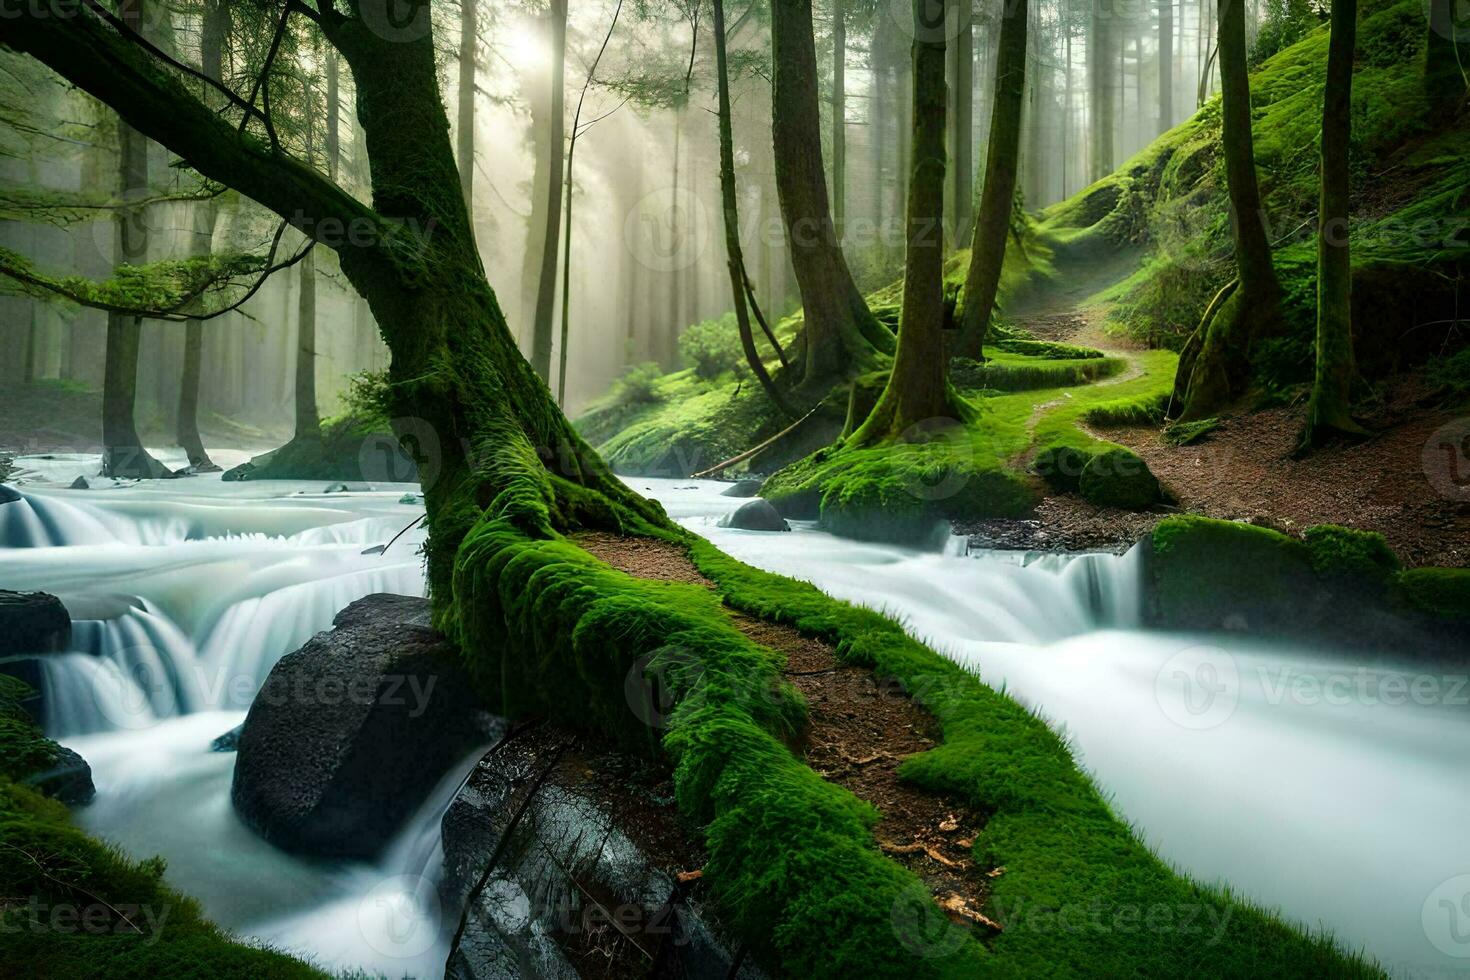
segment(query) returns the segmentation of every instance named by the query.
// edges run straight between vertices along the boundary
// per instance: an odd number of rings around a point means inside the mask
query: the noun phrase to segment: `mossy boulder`
[[[1150,569],[1153,616],[1163,626],[1185,629],[1258,629],[1274,631],[1298,616],[1315,592],[1316,583],[1310,551],[1305,544],[1274,530],[1243,523],[1188,516],[1166,518],[1153,530]]]
[[[398,438],[382,421],[347,414],[323,424],[319,434],[294,439],[277,449],[259,456],[226,472],[221,478],[227,482],[263,479],[390,482],[417,482],[418,476],[414,462],[400,447]],[[433,447],[421,446],[426,452]]]
[[[1405,571],[1398,576],[1397,583],[1401,595],[1410,607],[1440,622],[1453,625],[1470,625],[1470,568],[1420,568]]]
[[[1084,451],[1070,446],[1054,446],[1039,453],[1033,462],[1032,469],[1038,475],[1054,490],[1064,493],[1071,493],[1079,491],[1082,472],[1094,456]]]
[[[1162,491],[1158,481],[1141,457],[1125,449],[1115,448],[1099,453],[1087,461],[1081,471],[1078,484],[1081,495],[1090,502],[1098,505],[1133,510],[1144,510],[1162,501]]]
[[[0,656],[53,652],[65,649],[70,642],[71,632],[71,620],[67,609],[56,596],[38,592],[20,592],[0,590]]]

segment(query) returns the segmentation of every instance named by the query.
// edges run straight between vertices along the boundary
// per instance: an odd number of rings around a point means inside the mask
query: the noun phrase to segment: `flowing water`
[[[893,613],[915,635],[1035,708],[1063,731],[1118,809],[1166,859],[1203,881],[1221,881],[1309,926],[1328,928],[1378,957],[1398,976],[1442,976],[1467,963],[1470,878],[1470,798],[1462,778],[1470,737],[1464,670],[1413,665],[1406,651],[1388,651],[1373,663],[1285,645],[1142,630],[1139,557],[965,554],[962,540],[933,552],[838,539],[803,524],[779,536],[718,528],[717,519],[739,505],[711,482],[629,479],[629,485],[662,501],[674,518],[751,564],[813,582],[832,595]],[[472,762],[458,766],[376,863],[308,861],[278,852],[241,825],[228,801],[234,755],[208,751],[211,739],[236,726],[268,669],[357,597],[376,591],[422,594],[421,531],[409,530],[381,554],[375,551],[423,514],[415,486],[362,484],[329,494],[324,483],[223,483],[216,477],[120,486],[94,478],[96,457],[24,458],[23,500],[0,506],[0,588],[46,590],[62,596],[77,619],[72,652],[44,662],[48,730],[93,764],[99,798],[76,815],[83,826],[137,854],[167,857],[168,878],[224,926],[338,968],[427,977],[442,971],[447,924],[434,896],[439,815]],[[81,472],[93,479],[93,490],[62,490]]]

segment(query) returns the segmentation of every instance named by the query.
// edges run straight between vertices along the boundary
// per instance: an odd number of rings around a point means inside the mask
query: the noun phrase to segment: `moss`
[[[1033,470],[1055,490],[1066,493],[1073,493],[1079,490],[1082,473],[1089,462],[1094,458],[1091,454],[1070,446],[1056,446],[1045,450],[1038,454],[1033,462]]]
[[[1116,448],[1099,453],[1087,461],[1080,474],[1079,490],[1084,499],[1099,506],[1116,507],[1131,510],[1144,510],[1159,502],[1162,496],[1159,483],[1141,457],[1126,449]]]
[[[58,748],[56,743],[44,737],[29,717],[22,704],[34,694],[28,685],[16,678],[0,673],[0,777],[21,783],[46,770],[57,760]]]
[[[1402,595],[1412,607],[1444,622],[1459,624],[1470,624],[1470,569],[1458,568],[1418,568],[1402,572],[1397,578],[1397,584]],[[1459,639],[1463,644],[1463,632]]]
[[[1311,553],[1306,544],[1271,529],[1193,516],[1168,517],[1154,529],[1151,569],[1152,595],[1157,617],[1164,625],[1183,628],[1241,627],[1286,622],[1303,615],[1316,586]]]
[[[350,412],[322,423],[319,437],[294,439],[275,450],[258,456],[226,473],[225,480],[410,481],[415,473],[413,463],[398,447],[398,441],[384,420],[373,414],[361,415]]]
[[[996,391],[1011,392],[1076,386],[1103,379],[1121,373],[1127,363],[1120,358],[1084,358],[1038,359],[1015,357],[1006,358],[1002,354],[983,363],[963,358],[954,358],[951,363],[951,380],[955,387],[966,390],[988,389]]]
[[[1181,422],[1170,425],[1163,431],[1163,438],[1169,444],[1177,447],[1195,444],[1200,441],[1220,427],[1220,419],[1212,417],[1192,422]]]
[[[992,345],[997,351],[1056,360],[1101,358],[1105,356],[1102,351],[1062,343],[1023,339],[1010,339],[999,341]]]
[[[1351,529],[1333,525],[1319,525],[1308,529],[1303,536],[1309,550],[1314,571],[1323,579],[1350,580],[1386,584],[1402,566],[1382,534]]]

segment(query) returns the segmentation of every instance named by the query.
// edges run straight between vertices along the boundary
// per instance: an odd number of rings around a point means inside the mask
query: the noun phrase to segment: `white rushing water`
[[[890,612],[915,635],[1039,711],[1061,729],[1124,817],[1169,861],[1203,881],[1220,881],[1310,927],[1325,927],[1374,954],[1398,976],[1444,976],[1470,963],[1470,934],[1456,928],[1470,873],[1470,797],[1462,775],[1470,741],[1465,670],[1415,665],[1406,651],[1387,651],[1378,661],[1232,637],[1175,635],[1140,628],[1139,557],[966,554],[960,540],[934,552],[838,539],[799,522],[789,535],[719,529],[717,519],[742,504],[713,482],[630,479],[629,485],[662,501],[673,517],[750,564],[810,581],[834,596]],[[431,887],[438,864],[438,817],[471,760],[452,774],[376,863],[307,861],[278,852],[240,824],[228,800],[234,755],[207,751],[211,739],[235,726],[270,667],[356,598],[374,591],[423,593],[419,531],[407,532],[384,554],[370,554],[422,514],[415,487],[352,485],[346,493],[324,493],[325,483],[222,483],[216,476],[125,486],[94,478],[96,457],[22,459],[24,500],[0,506],[0,588],[46,590],[62,596],[77,619],[72,653],[46,659],[48,728],[92,763],[99,793],[77,819],[138,856],[164,855],[170,879],[224,926],[314,958],[331,969],[364,969],[392,975],[437,976],[443,967],[445,924]],[[64,490],[82,472],[94,489]]]
[[[1170,862],[1203,882],[1219,881],[1311,928],[1325,927],[1350,945],[1365,948],[1398,977],[1470,976],[1470,785],[1464,775],[1470,752],[1470,667],[1422,663],[1405,648],[1369,658],[1220,635],[1192,636],[1139,629],[1141,556],[1092,555],[1070,558],[989,551],[964,557],[962,541],[936,552],[842,540],[795,521],[792,533],[774,534],[719,528],[717,520],[743,502],[720,496],[724,483],[628,478],[630,487],[661,500],[672,517],[751,565],[811,582],[833,596],[891,613],[913,634],[1041,713],[1067,735],[1078,757],[1128,821]]]

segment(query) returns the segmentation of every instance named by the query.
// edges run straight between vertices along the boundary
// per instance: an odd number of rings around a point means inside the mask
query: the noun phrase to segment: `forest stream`
[[[964,538],[952,537],[939,552],[854,542],[797,521],[786,535],[725,529],[716,522],[738,505],[716,482],[633,478],[628,484],[663,503],[672,517],[746,563],[812,582],[833,596],[882,609],[920,638],[1032,707],[1060,728],[1116,808],[1165,859],[1202,882],[1219,882],[1378,957],[1395,976],[1426,975],[1455,967],[1425,937],[1425,897],[1467,855],[1462,767],[1470,748],[1470,719],[1450,691],[1436,701],[1392,698],[1392,681],[1413,682],[1414,671],[1388,650],[1376,664],[1281,644],[1150,631],[1140,627],[1140,555],[965,552]],[[423,594],[417,486],[408,484],[326,484],[283,481],[228,484],[211,477],[64,490],[79,473],[96,473],[95,456],[21,458],[23,500],[0,511],[0,588],[42,589],[62,596],[77,618],[72,653],[51,660],[44,676],[47,730],[93,766],[98,799],[76,815],[81,825],[137,856],[163,855],[170,879],[224,926],[335,968],[437,976],[445,959],[445,930],[434,892],[439,818],[474,759],[453,770],[377,863],[312,861],[280,853],[241,824],[228,798],[235,755],[211,750],[212,740],[236,727],[268,669],[355,599],[377,591]],[[1215,702],[1183,682],[1201,647],[1224,650],[1238,675],[1238,694]],[[441,926],[406,942],[394,932],[406,907]],[[1345,685],[1385,693],[1381,699],[1333,696]]]

